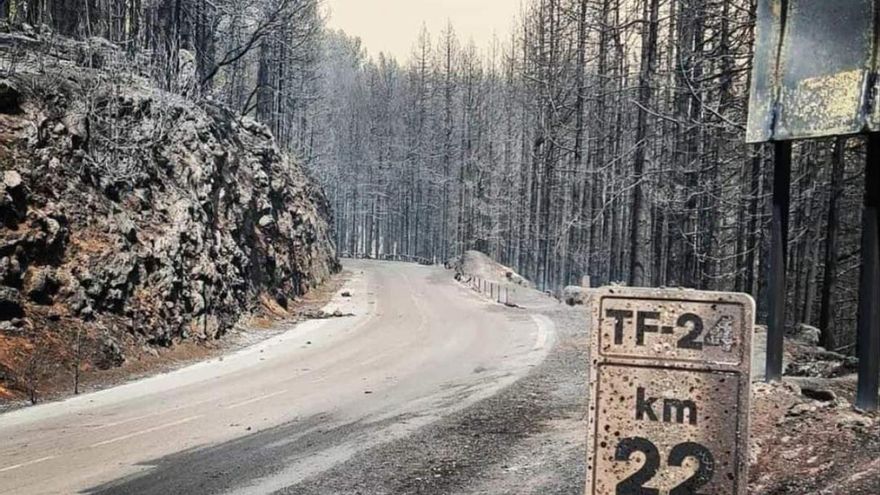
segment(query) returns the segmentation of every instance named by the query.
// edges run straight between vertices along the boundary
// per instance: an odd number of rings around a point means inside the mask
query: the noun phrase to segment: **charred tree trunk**
[[[643,28],[641,66],[639,73],[639,88],[634,160],[633,161],[633,179],[634,183],[631,204],[629,283],[632,286],[642,286],[647,280],[645,271],[648,264],[649,241],[646,231],[648,223],[644,183],[644,172],[646,157],[646,140],[648,129],[648,109],[651,105],[652,93],[652,82],[655,66],[657,48],[659,0],[647,0],[645,11],[647,22]]]
[[[834,351],[837,347],[837,342],[833,320],[833,299],[836,288],[838,274],[840,214],[840,199],[842,194],[845,169],[845,160],[846,138],[837,138],[832,161],[831,181],[829,189],[829,197],[824,259],[824,277],[821,293],[819,325],[821,331],[820,340],[820,345],[828,350]]]

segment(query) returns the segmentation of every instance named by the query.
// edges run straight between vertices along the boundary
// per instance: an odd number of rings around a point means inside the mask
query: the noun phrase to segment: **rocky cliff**
[[[29,389],[40,376],[54,374],[80,360],[83,366],[112,367],[124,362],[124,349],[134,346],[168,346],[184,339],[216,339],[267,300],[283,307],[338,270],[326,199],[297,163],[280,151],[264,126],[207,102],[198,103],[155,89],[146,79],[110,70],[85,69],[73,61],[47,68],[45,64],[26,64],[0,80],[0,393],[7,389]]]

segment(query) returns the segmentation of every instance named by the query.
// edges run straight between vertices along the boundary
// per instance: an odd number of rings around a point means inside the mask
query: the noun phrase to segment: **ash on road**
[[[0,416],[0,493],[426,493],[526,493],[508,484],[520,477],[547,488],[560,482],[557,476],[546,483],[530,469],[528,452],[542,447],[541,426],[550,420],[571,433],[571,443],[562,454],[554,446],[552,458],[562,466],[575,466],[570,478],[576,483],[578,462],[566,462],[581,455],[578,438],[581,393],[574,378],[547,383],[556,367],[573,368],[568,360],[582,361],[582,349],[558,340],[553,321],[535,310],[500,306],[454,282],[446,270],[407,264],[352,261],[346,267],[355,274],[342,290],[354,297],[335,297],[326,310],[352,313],[352,317],[302,323],[276,337],[233,355],[120,387]]]

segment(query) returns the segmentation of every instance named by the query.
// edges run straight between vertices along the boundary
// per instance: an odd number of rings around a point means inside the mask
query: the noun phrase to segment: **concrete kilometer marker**
[[[745,495],[747,486],[751,353],[751,344],[754,325],[754,302],[748,295],[680,290],[608,288],[592,291],[588,456],[586,493],[590,495],[701,494],[724,495]]]

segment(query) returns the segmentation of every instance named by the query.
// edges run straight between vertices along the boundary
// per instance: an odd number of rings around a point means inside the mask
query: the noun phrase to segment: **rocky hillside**
[[[0,81],[0,374],[0,395],[35,390],[42,379],[78,368],[119,366],[125,360],[125,349],[148,346],[168,346],[185,339],[216,339],[263,303],[284,306],[338,270],[326,199],[297,163],[280,152],[266,127],[208,102],[197,103],[155,89],[147,79],[125,73],[119,68],[85,69],[82,60],[60,58],[37,64],[32,54]]]

